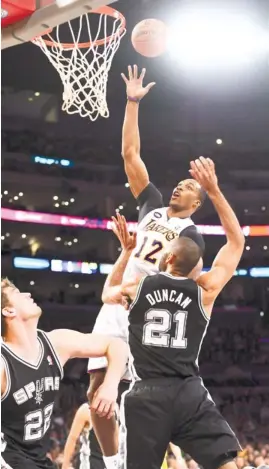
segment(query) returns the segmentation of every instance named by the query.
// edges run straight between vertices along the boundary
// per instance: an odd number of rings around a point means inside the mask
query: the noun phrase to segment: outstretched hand
[[[215,166],[213,161],[209,158],[200,157],[200,158],[190,162],[191,169],[189,171],[191,175],[203,188],[207,193],[215,193],[218,189],[218,179],[215,170]]]
[[[113,222],[112,227],[112,229],[114,233],[118,238],[121,244],[122,249],[126,251],[132,251],[136,246],[136,233],[130,234],[128,228],[126,220],[124,216],[117,213],[117,217],[112,217]]]
[[[144,67],[140,75],[138,75],[138,69],[137,65],[132,66],[128,66],[128,74],[129,78],[128,78],[122,73],[121,75],[126,85],[126,88],[127,96],[131,98],[138,99],[142,99],[150,90],[155,84],[154,82],[149,83],[148,85],[144,87],[143,84],[143,80],[147,71]]]

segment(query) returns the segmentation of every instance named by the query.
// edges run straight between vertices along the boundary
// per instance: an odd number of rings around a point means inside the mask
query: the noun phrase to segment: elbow
[[[245,237],[242,230],[240,230],[240,235],[238,239],[238,244],[243,251],[245,244]]]
[[[101,297],[102,303],[106,304],[104,303],[108,303],[108,296],[104,290]]]
[[[123,144],[121,154],[124,161],[131,161],[137,153],[137,149],[132,145],[127,144]]]
[[[115,304],[116,302],[117,301],[113,301],[113,300],[109,294],[108,292],[104,291],[103,291],[101,299],[103,304]]]
[[[233,242],[233,246],[234,250],[241,251],[245,250],[244,249],[245,243],[245,237],[241,229],[240,230],[240,231],[234,238]]]

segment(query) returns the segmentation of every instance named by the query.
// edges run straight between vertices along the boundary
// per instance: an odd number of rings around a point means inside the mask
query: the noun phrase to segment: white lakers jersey
[[[167,213],[168,208],[166,206],[162,208],[153,210],[146,215],[139,224],[137,230],[137,246],[132,254],[125,271],[124,278],[125,281],[129,281],[138,276],[156,274],[159,270],[159,264],[162,256],[171,241],[178,237],[183,230],[188,227],[194,225],[193,221],[189,218],[182,219],[177,217],[172,218],[168,218]]]

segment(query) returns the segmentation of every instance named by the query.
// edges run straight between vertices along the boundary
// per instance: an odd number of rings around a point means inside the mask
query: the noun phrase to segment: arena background
[[[108,101],[111,114],[107,120],[101,118],[94,123],[80,117],[68,116],[60,110],[62,89],[59,78],[39,49],[28,43],[2,52],[2,275],[8,275],[21,289],[29,291],[44,308],[39,327],[49,330],[60,327],[67,327],[87,332],[91,331],[100,307],[100,295],[106,274],[117,257],[119,246],[109,228],[108,220],[117,209],[133,222],[137,221],[137,207],[126,182],[121,155],[121,131],[125,102],[125,88],[120,76],[129,64],[137,63],[139,67],[147,67],[147,81],[156,81],[157,85],[141,104],[140,124],[142,144],[142,154],[153,182],[161,189],[167,202],[172,187],[182,178],[187,177],[190,158],[201,155],[210,156],[215,162],[221,186],[236,212],[247,236],[245,250],[238,272],[219,297],[200,357],[201,372],[205,382],[224,415],[240,438],[244,451],[237,462],[239,469],[248,464],[255,467],[269,463],[269,185],[269,55],[243,67],[181,68],[173,54],[150,60],[137,55],[130,44],[130,32],[137,22],[150,16],[168,21],[182,2],[153,0],[118,1],[115,6],[126,15],[128,31],[114,60],[108,83]],[[51,457],[60,462],[69,424],[78,405],[85,401],[85,391],[88,384],[85,360],[72,360],[67,366],[51,434]],[[209,267],[215,254],[224,240],[218,227],[220,223],[208,201],[194,217],[194,222],[202,226],[206,244],[205,267]],[[246,2],[235,0],[238,9],[253,17],[262,29],[269,30],[269,4],[267,0],[258,0]],[[195,469],[195,462],[187,459],[187,467]]]

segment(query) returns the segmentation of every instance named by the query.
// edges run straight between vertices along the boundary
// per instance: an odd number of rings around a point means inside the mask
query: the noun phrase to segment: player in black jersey
[[[128,352],[126,344],[122,340],[94,334],[83,334],[68,329],[56,330],[46,333],[36,328],[41,314],[41,310],[28,293],[21,293],[10,281],[6,279],[1,282],[2,311],[1,316],[2,335],[1,360],[1,393],[2,397],[1,442],[1,469],[46,469],[54,466],[46,457],[48,436],[55,398],[60,386],[60,381],[63,375],[63,366],[67,360],[77,357],[83,358],[106,355],[109,361],[109,365],[104,383],[97,392],[91,406],[98,415],[111,417],[115,409],[119,382],[125,369]]]
[[[140,282],[136,281],[123,285],[119,285],[130,255],[129,245],[132,238],[128,233],[124,219],[120,219],[117,225],[118,235],[124,249],[105,285],[103,295],[103,302],[120,302],[124,296],[131,302],[129,317],[129,343],[134,362],[134,369],[139,380],[125,399],[125,412],[127,431],[127,469],[158,469],[161,465],[169,441],[177,445],[206,469],[236,469],[234,459],[240,446],[232,430],[217,409],[199,375],[198,358],[216,297],[233,275],[241,257],[244,247],[244,237],[235,214],[219,189],[214,164],[211,160],[202,157],[191,163],[191,174],[207,192],[220,218],[227,240],[217,255],[210,271],[193,280],[193,272],[200,258],[200,248],[189,238],[180,237],[172,242],[162,259],[160,267],[161,273],[143,278]]]

